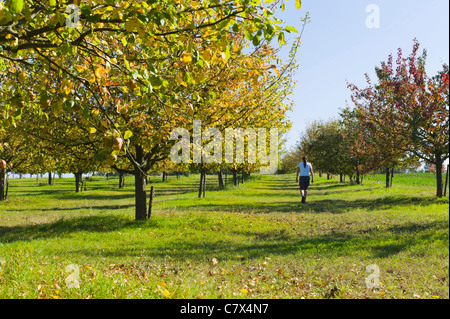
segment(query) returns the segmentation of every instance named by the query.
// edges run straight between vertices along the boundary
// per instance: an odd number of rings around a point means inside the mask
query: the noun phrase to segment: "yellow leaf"
[[[246,289],[241,289],[241,292],[244,294],[248,294],[248,290]]]
[[[185,63],[193,62],[192,61],[192,56],[190,54],[186,53],[184,53],[181,57],[181,61]]]
[[[202,56],[205,61],[209,61],[212,55],[212,51],[209,49],[206,50],[202,52]]]
[[[163,294],[166,298],[170,298],[171,295],[170,292],[166,289],[165,288],[162,292]]]
[[[146,37],[146,33],[145,26],[141,23],[139,23],[137,29],[139,36],[144,39]]]
[[[138,23],[137,19],[133,19],[135,18],[128,20],[125,24],[125,28],[127,32],[131,32],[130,33],[134,31],[138,25]]]
[[[26,74],[25,72],[21,72],[19,75],[19,79],[22,83],[23,82],[26,80]]]
[[[97,132],[96,128],[91,127],[90,129],[89,127],[89,133],[92,134],[96,133]]]
[[[278,70],[274,65],[273,67],[272,67],[277,75],[278,78],[280,75],[280,74]]]

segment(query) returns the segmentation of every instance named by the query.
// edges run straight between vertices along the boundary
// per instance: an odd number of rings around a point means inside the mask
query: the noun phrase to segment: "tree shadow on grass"
[[[387,196],[387,197],[368,199],[351,200],[339,199],[326,199],[316,200],[312,197],[306,204],[302,204],[299,196],[298,202],[293,201],[260,202],[251,205],[244,202],[229,202],[222,204],[215,204],[198,202],[195,208],[211,212],[219,211],[230,212],[241,212],[262,213],[285,212],[283,213],[293,212],[304,213],[308,212],[317,213],[326,213],[341,214],[349,212],[356,209],[373,210],[385,210],[412,205],[428,206],[442,201],[435,197],[421,197],[399,196]]]
[[[440,221],[409,223],[382,228],[375,227],[363,228],[358,231],[330,232],[324,229],[321,234],[308,236],[281,229],[262,231],[256,228],[238,229],[233,228],[220,230],[215,235],[211,235],[212,230],[199,231],[191,236],[190,233],[183,234],[184,228],[175,224],[163,225],[160,219],[153,219],[145,221],[136,221],[128,217],[113,215],[99,215],[64,219],[45,224],[7,227],[0,227],[0,243],[10,243],[19,241],[48,240],[60,238],[81,232],[96,233],[121,232],[125,235],[129,231],[139,228],[142,232],[142,236],[124,236],[120,246],[111,245],[106,234],[104,243],[96,238],[98,248],[83,248],[83,241],[79,242],[78,249],[68,251],[63,248],[54,248],[62,253],[82,254],[86,256],[120,258],[124,256],[134,257],[164,258],[168,256],[183,261],[217,258],[226,259],[258,259],[270,256],[278,256],[297,253],[317,255],[354,254],[370,252],[372,258],[386,258],[403,252],[417,245],[425,246],[440,240],[444,243],[448,241],[448,221]],[[161,239],[150,239],[145,237],[149,230],[160,232]],[[393,236],[397,236],[398,240],[392,243]]]
[[[43,212],[74,211],[84,210],[86,211],[90,210],[95,211],[114,210],[131,208],[136,206],[133,204],[129,204],[123,205],[119,204],[116,204],[112,205],[91,205],[71,207],[47,207],[37,208],[34,210]],[[17,209],[11,208],[13,209],[5,209],[5,211],[24,212],[28,212],[31,210],[29,209]]]
[[[156,222],[154,220],[142,221],[136,221],[131,219],[113,215],[107,215],[103,216],[91,216],[63,219],[54,222],[36,225],[16,226],[4,227],[0,225],[0,243],[8,243],[18,241],[28,241],[38,239],[50,239],[64,236],[72,233],[81,232],[108,232],[136,228],[144,226],[150,228],[156,226]]]
[[[149,245],[144,244],[136,245],[136,242],[125,240],[120,247],[112,247],[107,245],[94,249],[77,249],[69,252],[76,254],[80,254],[90,257],[117,258],[127,257],[146,258],[170,258],[177,261],[209,260],[213,257],[223,260],[233,260],[237,261],[259,259],[271,256],[280,256],[299,253],[304,255],[325,257],[340,255],[363,255],[367,258],[387,258],[412,249],[417,246],[426,246],[439,239],[448,241],[448,235],[443,233],[437,237],[436,232],[448,228],[448,222],[433,222],[428,224],[422,224],[419,229],[416,224],[405,225],[401,231],[411,235],[401,237],[396,243],[392,243],[392,229],[378,230],[369,237],[357,233],[347,234],[338,233],[332,234],[315,235],[307,238],[284,232],[274,231],[262,232],[257,230],[231,231],[235,235],[245,238],[237,242],[231,242],[217,238],[206,237],[202,241],[196,237],[190,238],[186,235],[183,239],[177,238],[170,241],[153,242]]]

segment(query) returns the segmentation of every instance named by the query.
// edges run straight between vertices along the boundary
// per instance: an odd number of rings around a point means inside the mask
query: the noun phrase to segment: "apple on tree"
[[[113,142],[113,148],[114,150],[119,151],[121,150],[124,142],[122,138],[120,137],[116,137]]]

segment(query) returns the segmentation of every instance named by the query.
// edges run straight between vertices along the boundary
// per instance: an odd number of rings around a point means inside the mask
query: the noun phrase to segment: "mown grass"
[[[332,180],[318,179],[311,189],[307,204],[301,205],[294,175],[253,176],[247,183],[234,187],[229,182],[226,190],[217,190],[217,176],[208,176],[206,198],[197,199],[197,175],[177,179],[170,177],[168,182],[152,181],[156,191],[153,217],[147,221],[134,221],[134,203],[132,181],[129,177],[125,189],[117,189],[118,180],[96,177],[87,185],[89,191],[75,194],[72,179],[57,180],[53,187],[34,180],[11,180],[9,201],[0,204],[0,298],[449,298],[449,200],[434,198],[434,186],[413,186],[412,182],[394,185],[393,189],[385,189],[381,183],[365,180],[363,185],[350,185]],[[380,270],[380,288],[366,289],[366,266],[376,264]],[[69,265],[75,265],[79,272],[79,288],[68,286],[66,280],[70,275]]]
[[[401,185],[420,186],[424,186],[435,187],[436,183],[436,177],[434,173],[396,173],[393,177],[393,185]],[[374,181],[378,183],[385,184],[385,178],[386,180],[385,174],[371,174],[364,177],[369,181]],[[446,175],[447,174],[443,174],[443,179],[445,182]]]

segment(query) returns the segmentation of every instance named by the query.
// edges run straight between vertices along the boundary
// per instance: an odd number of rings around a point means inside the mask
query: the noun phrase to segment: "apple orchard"
[[[183,169],[203,172],[227,170],[249,172],[260,164],[188,164],[175,168],[169,157],[173,142],[169,140],[173,128],[184,128],[191,132],[193,120],[197,120],[222,132],[229,127],[278,129],[283,133],[291,126],[286,114],[293,105],[287,98],[294,88],[292,75],[297,67],[295,55],[300,44],[300,37],[291,40],[289,57],[284,62],[279,55],[280,48],[286,46],[285,33],[299,33],[294,27],[284,26],[274,14],[282,2],[276,1],[263,4],[258,1],[239,0],[233,1],[132,1],[90,0],[66,1],[46,0],[38,1],[8,0],[0,2],[0,115],[1,200],[5,195],[5,180],[8,172],[23,173],[54,172],[75,174],[75,191],[81,191],[82,175],[91,172],[114,172],[133,175],[135,180],[135,219],[147,219],[147,181],[149,173]],[[80,7],[77,28],[67,26],[67,5]],[[297,0],[296,6],[299,10],[302,4]]]

